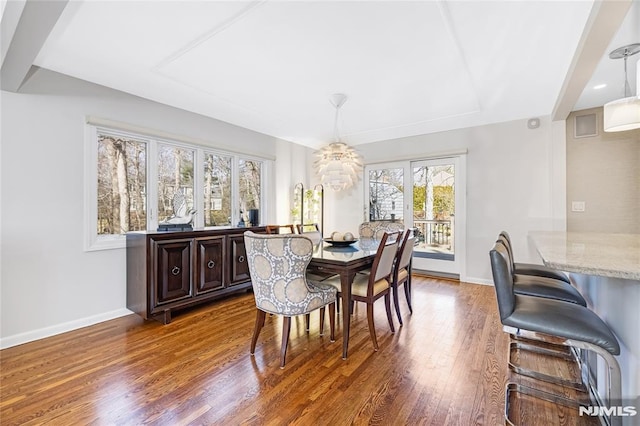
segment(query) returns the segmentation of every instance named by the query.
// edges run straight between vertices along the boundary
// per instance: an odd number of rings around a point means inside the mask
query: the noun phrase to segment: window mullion
[[[198,147],[195,151],[193,178],[194,182],[193,208],[197,211],[195,218],[195,227],[204,227],[204,154],[204,150]]]
[[[151,140],[148,142],[147,159],[147,230],[156,230],[158,227],[158,187],[157,183],[158,169],[158,140]]]

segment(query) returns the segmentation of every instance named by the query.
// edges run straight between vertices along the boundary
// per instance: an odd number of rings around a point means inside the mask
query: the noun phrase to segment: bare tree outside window
[[[231,167],[232,161],[231,157],[213,154],[205,154],[204,169],[204,226],[230,225],[231,213]]]
[[[123,234],[129,231],[141,230],[146,229],[146,143],[129,138],[118,137],[105,134],[98,134],[97,205],[98,214],[97,223],[97,235],[106,235]]]
[[[194,192],[194,165],[195,151],[193,150],[170,145],[162,144],[158,146],[158,222],[162,222],[171,217],[175,213],[173,210],[173,201],[176,193],[181,193],[185,198],[188,208],[194,208],[194,202],[193,198]]]
[[[245,221],[248,210],[260,208],[261,184],[261,169],[262,163],[258,161],[239,159],[239,184],[240,210],[243,212]]]
[[[393,169],[381,169],[369,171],[369,215],[371,221],[380,220],[403,220],[403,215],[404,196],[403,193],[403,180],[404,170],[401,168]]]

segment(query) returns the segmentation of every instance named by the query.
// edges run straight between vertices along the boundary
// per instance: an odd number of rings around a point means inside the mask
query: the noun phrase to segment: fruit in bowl
[[[351,232],[348,232],[344,233],[343,237],[345,241],[352,241],[356,238],[354,236]]]
[[[335,231],[331,234],[331,239],[334,241],[342,241],[345,239],[343,234],[341,232]]]

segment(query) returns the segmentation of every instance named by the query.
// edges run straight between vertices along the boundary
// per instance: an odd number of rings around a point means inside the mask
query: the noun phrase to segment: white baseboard
[[[464,282],[469,283],[476,284],[493,286],[494,285],[493,280],[489,279],[470,277],[466,276]]]
[[[0,349],[4,349],[59,334],[113,319],[131,314],[134,312],[124,308],[116,310],[59,324],[35,330],[6,337],[0,339]]]

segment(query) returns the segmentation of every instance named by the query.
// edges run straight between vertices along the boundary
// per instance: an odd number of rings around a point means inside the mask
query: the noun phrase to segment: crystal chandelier
[[[334,128],[334,135],[335,141],[316,152],[317,159],[314,164],[323,184],[337,191],[350,188],[359,180],[363,170],[361,159],[358,153],[344,142],[340,141],[338,129],[338,120],[340,108],[347,101],[347,96],[343,94],[335,94],[331,96],[331,102],[336,108]]]

